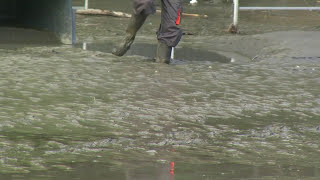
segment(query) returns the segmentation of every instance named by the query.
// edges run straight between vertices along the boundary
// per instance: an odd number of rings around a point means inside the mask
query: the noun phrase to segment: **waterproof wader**
[[[147,17],[147,15],[139,14],[133,14],[129,21],[129,22],[128,26],[126,30],[126,34],[124,39],[118,47],[113,49],[112,53],[115,55],[119,56],[123,56],[130,48],[135,38],[136,34],[141,27],[145,21]]]
[[[183,0],[161,0],[161,23],[157,35],[158,42],[157,55],[156,62],[170,63],[171,49],[177,45],[181,39],[182,35],[182,31],[179,27],[181,21],[181,17],[183,5]],[[126,31],[126,36],[119,46],[113,50],[113,54],[120,56],[124,55],[129,49],[135,38],[136,34],[144,22],[148,15],[155,13],[156,11],[154,0],[134,0],[134,12]]]

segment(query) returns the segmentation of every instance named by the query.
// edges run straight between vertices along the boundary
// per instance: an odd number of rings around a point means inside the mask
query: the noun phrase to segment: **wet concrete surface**
[[[49,43],[45,45],[15,44],[7,45],[3,43],[0,47],[0,139],[0,179],[143,179],[187,179],[319,179],[319,175],[320,92],[320,64],[318,51],[317,12],[308,12],[308,17],[297,12],[278,13],[254,12],[241,12],[241,35],[230,35],[224,31],[231,22],[229,3],[210,7],[210,2],[202,2],[199,6],[185,8],[190,12],[199,12],[211,15],[208,19],[184,18],[184,30],[196,33],[184,37],[177,49],[176,60],[170,66],[151,62],[155,53],[156,40],[155,35],[159,20],[158,14],[150,17],[137,37],[136,41],[129,53],[123,57],[116,57],[109,53],[114,45],[121,39],[128,19],[105,17],[77,16],[79,44],[74,47]],[[90,3],[94,6],[107,9],[124,7],[124,1],[111,4],[107,1],[97,1]],[[295,14],[295,20],[290,16]]]

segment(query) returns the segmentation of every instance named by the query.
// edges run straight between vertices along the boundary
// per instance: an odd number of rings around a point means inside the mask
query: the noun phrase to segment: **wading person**
[[[175,47],[179,42],[182,36],[182,31],[179,27],[181,21],[181,17],[183,5],[183,0],[161,0],[161,23],[159,29],[157,33],[158,44],[157,51],[156,62],[165,63],[170,63],[170,59],[171,55],[172,47]],[[129,49],[135,38],[136,34],[141,27],[144,23],[146,19],[150,14],[154,14],[156,12],[156,8],[154,2],[156,0],[134,0],[134,11],[126,30],[125,38],[118,47],[113,49],[112,54],[119,56],[123,56]]]

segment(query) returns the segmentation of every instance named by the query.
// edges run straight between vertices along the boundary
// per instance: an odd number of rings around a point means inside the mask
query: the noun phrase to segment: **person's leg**
[[[179,26],[181,22],[181,17],[183,9],[183,0],[161,0],[162,5],[161,22],[161,23],[160,27],[158,31],[158,43],[157,56],[156,61],[158,62],[165,63],[169,63],[171,55],[172,47],[174,47],[178,44],[181,39],[183,33]]]
[[[126,34],[124,39],[117,48],[114,48],[112,52],[115,55],[119,56],[123,56],[130,48],[135,38],[136,34],[141,27],[144,23],[148,15],[155,13],[156,9],[155,10],[154,0],[134,0],[134,13],[133,13],[129,23],[126,30]]]

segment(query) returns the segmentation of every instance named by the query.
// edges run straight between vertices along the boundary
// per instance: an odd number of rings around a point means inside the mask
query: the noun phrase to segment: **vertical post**
[[[233,24],[237,29],[238,25],[239,13],[239,0],[234,0],[234,15]]]
[[[230,26],[228,31],[231,33],[237,33],[239,32],[238,29],[239,12],[239,0],[233,0],[234,8],[233,22]]]
[[[171,59],[174,59],[175,47],[172,47],[171,55]]]
[[[73,9],[72,7],[72,44],[76,44],[77,39],[76,34],[76,9]]]
[[[73,23],[72,0],[39,0],[21,1],[15,0],[17,9],[16,17],[18,22],[22,22],[23,27],[30,28],[38,29],[42,29],[50,31],[54,33],[58,36],[62,43],[67,44],[72,44],[73,36]]]
[[[87,50],[87,43],[85,41],[83,44],[83,50]]]
[[[87,10],[89,7],[89,2],[88,1],[90,0],[85,0],[85,9]]]

